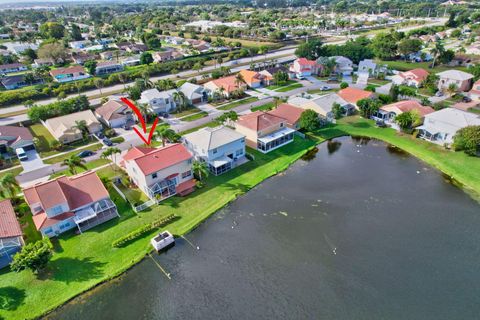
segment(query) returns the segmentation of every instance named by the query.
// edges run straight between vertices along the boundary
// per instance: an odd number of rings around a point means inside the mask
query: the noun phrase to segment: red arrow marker
[[[145,121],[141,113],[137,107],[129,100],[126,98],[121,97],[121,101],[123,102],[132,109],[141,123],[143,130],[143,134],[135,127],[133,127],[133,129],[137,134],[145,143],[145,144],[150,145],[153,134],[158,123],[159,119],[160,118],[156,117],[148,135],[148,139],[147,140],[144,136],[147,132],[146,125]]]

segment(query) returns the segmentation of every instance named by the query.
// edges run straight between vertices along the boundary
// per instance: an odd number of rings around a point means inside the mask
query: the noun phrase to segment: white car
[[[28,160],[28,157],[24,149],[22,148],[18,148],[14,151],[16,151],[17,156],[20,161],[24,161]]]

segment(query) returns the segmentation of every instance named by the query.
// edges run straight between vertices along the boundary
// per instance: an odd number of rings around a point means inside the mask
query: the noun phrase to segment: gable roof
[[[63,135],[67,131],[79,132],[79,129],[72,129],[76,125],[76,121],[80,121],[85,120],[88,126],[94,123],[100,124],[99,122],[91,110],[86,110],[78,112],[58,117],[48,119],[44,122],[49,128],[52,132],[55,137],[59,137]]]
[[[259,82],[262,80],[260,79],[261,75],[258,72],[244,69],[243,69],[238,73],[241,74],[244,80],[247,84],[250,83]]]
[[[418,101],[414,100],[403,100],[405,101],[401,101],[387,105],[381,107],[381,109],[389,112],[394,112],[398,114],[414,110],[418,112],[421,117],[422,117],[435,111],[433,108],[426,106],[421,105]]]
[[[269,113],[261,111],[256,111],[249,114],[244,115],[239,118],[236,124],[247,128],[253,130],[257,132],[262,130],[273,126],[286,121],[285,119]]]
[[[467,126],[476,125],[480,125],[480,116],[472,113],[463,111],[455,108],[444,108],[444,109],[431,113],[425,116],[426,120],[428,118],[430,124],[434,123],[436,128],[449,127],[462,128]],[[427,122],[424,123],[427,124]]]
[[[193,99],[195,95],[200,96],[201,96],[203,91],[205,90],[202,86],[188,82],[185,82],[178,90],[182,92],[189,100],[192,100]]]
[[[305,58],[300,58],[296,60],[299,65],[304,66],[312,66],[317,65],[317,62],[314,60],[309,60]]]
[[[285,103],[281,103],[277,108],[267,112],[270,114],[281,118],[282,118],[286,120],[288,124],[293,125],[295,125],[299,120],[301,115],[305,110],[301,108]]]
[[[124,161],[134,161],[143,173],[145,176],[159,171],[174,165],[192,158],[192,154],[181,144],[177,143],[158,148],[145,148],[135,151],[137,156],[127,152],[127,159],[123,158]]]
[[[429,74],[425,69],[420,68],[416,68],[399,74],[402,78],[410,78],[417,81],[417,82],[421,82],[425,80]]]
[[[233,76],[229,76],[213,80],[209,82],[212,83],[218,88],[222,88],[223,87],[225,91],[229,93],[239,89],[239,87],[237,84],[236,75],[231,75]]]
[[[95,110],[96,113],[106,120],[109,120],[117,118],[121,116],[123,116],[119,114],[125,111],[124,110],[128,109],[128,107],[123,101],[119,100],[110,100]]]
[[[81,66],[71,66],[73,67],[61,68],[55,69],[50,71],[50,74],[54,77],[58,76],[59,75],[69,74],[76,73],[86,73],[85,69]]]
[[[0,202],[0,239],[3,238],[15,237],[22,236],[22,231],[19,223],[16,218],[16,214],[15,213],[12,205],[9,198],[4,200]]]
[[[347,88],[341,90],[337,93],[340,97],[346,101],[351,103],[355,103],[360,100],[363,99],[369,98],[373,96],[372,92],[359,89],[351,87],[347,87]]]
[[[149,101],[154,99],[161,98],[166,99],[171,97],[174,91],[175,92],[177,91],[173,89],[169,90],[160,92],[158,89],[154,88],[153,89],[149,89],[142,92],[141,95],[141,99],[143,100],[147,100]]]
[[[463,81],[468,80],[474,78],[474,77],[472,74],[458,70],[447,70],[436,74],[441,78],[447,78],[449,79]]]
[[[94,171],[87,171],[87,172],[71,177],[62,176],[52,180],[34,185],[23,189],[26,202],[31,206],[35,204],[40,203],[43,209],[48,209],[63,203],[67,203],[71,211],[89,204],[109,197],[109,194],[102,182]]]
[[[10,145],[19,141],[24,140],[29,141],[33,141],[33,137],[29,130],[30,129],[24,128],[26,127],[6,126],[0,126],[0,140],[7,141],[8,141],[8,145]]]
[[[190,133],[184,136],[184,139],[193,144],[199,147],[204,150],[211,150],[241,139],[246,137],[244,135],[236,131],[224,126],[221,126],[213,128],[206,127],[199,130],[195,132]]]

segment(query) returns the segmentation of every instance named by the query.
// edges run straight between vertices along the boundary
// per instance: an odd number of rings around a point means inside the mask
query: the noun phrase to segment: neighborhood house
[[[193,156],[183,144],[173,144],[159,148],[149,148],[135,147],[131,149],[124,155],[121,165],[125,170],[133,183],[139,188],[151,199],[160,201],[177,194],[183,196],[195,190],[195,181],[193,178],[192,166]]]
[[[108,192],[100,179],[95,172],[89,171],[85,173],[70,177],[62,176],[50,181],[36,184],[23,190],[27,204],[29,205],[33,216],[33,221],[36,227],[44,236],[53,237],[65,232],[76,227],[80,233],[100,224],[119,216],[115,205],[111,200]]]
[[[225,77],[209,81],[203,85],[205,89],[209,90],[210,94],[217,92],[222,94],[228,98],[234,91],[246,89],[246,85],[238,80],[235,75]]]
[[[132,111],[123,101],[119,100],[110,100],[95,110],[95,113],[99,119],[102,122],[109,127],[113,128],[122,127],[130,123],[134,122]]]
[[[89,134],[93,134],[102,131],[102,126],[95,116],[91,110],[86,110],[79,112],[59,117],[49,119],[45,121],[45,126],[52,135],[56,139],[62,143],[67,144],[79,140],[83,139],[83,134],[77,125],[80,121],[85,121]]]
[[[15,214],[14,209],[9,198],[4,200],[0,201],[0,269],[9,265],[12,260],[14,255],[20,250],[24,243],[22,236],[22,230],[18,221]]]
[[[263,153],[266,153],[285,145],[293,141],[296,130],[289,128],[285,119],[266,112],[257,111],[239,117],[235,125],[235,130],[246,136],[246,144],[252,148],[256,149]]]
[[[448,90],[451,85],[455,85],[456,91],[462,92],[470,90],[472,83],[473,75],[459,70],[448,70],[436,74],[439,77],[438,88],[441,91]]]
[[[185,82],[178,90],[180,93],[181,91],[191,104],[195,104],[205,102],[208,100],[208,94],[205,88],[199,85],[188,82]]]
[[[313,60],[309,60],[305,58],[298,58],[300,59],[296,59],[290,67],[290,71],[294,73],[296,73],[295,74],[297,78],[301,78],[318,74],[321,69],[321,65],[320,65],[315,61]]]
[[[397,85],[405,85],[414,87],[418,88],[421,87],[423,82],[425,81],[429,74],[427,71],[421,68],[417,68],[417,69],[410,70],[405,72],[402,72],[392,77],[392,82]]]
[[[7,154],[9,149],[10,148],[14,150],[18,148],[22,148],[26,151],[35,149],[33,141],[33,137],[29,129],[24,127],[10,126],[0,126],[0,154]]]
[[[213,174],[218,175],[223,173],[233,168],[237,165],[243,163],[245,156],[245,135],[223,126],[212,128],[203,128],[195,132],[185,135],[183,139],[185,145],[193,154],[197,160],[207,163],[209,169]]]
[[[387,123],[394,124],[395,117],[405,112],[414,112],[423,120],[426,115],[434,112],[434,109],[428,106],[422,106],[418,101],[414,100],[404,100],[406,101],[401,101],[387,105],[381,107],[378,112],[373,115],[372,119],[383,121]]]
[[[363,99],[370,99],[375,97],[375,94],[372,92],[359,89],[350,87],[341,90],[337,93],[339,97],[358,108],[357,103],[359,101]]]
[[[173,98],[173,94],[177,91],[173,89],[171,90],[159,92],[155,87],[154,89],[150,89],[142,92],[141,95],[140,103],[148,104],[150,111],[151,111],[157,114],[166,113],[173,111],[176,107],[176,104]]]
[[[74,66],[72,67],[55,69],[50,71],[50,75],[54,78],[55,81],[60,82],[67,82],[79,80],[89,78],[90,76],[85,70],[82,66]]]

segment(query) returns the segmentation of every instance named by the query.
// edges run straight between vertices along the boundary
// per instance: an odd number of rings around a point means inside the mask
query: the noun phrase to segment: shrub
[[[110,128],[108,130],[107,128],[104,132],[105,136],[109,138],[114,137],[116,134],[115,130]]]
[[[344,89],[348,87],[350,85],[346,82],[341,82],[340,85],[340,89]]]
[[[139,238],[149,232],[155,229],[162,227],[166,225],[177,217],[173,214],[172,214],[164,218],[159,219],[134,230],[126,235],[119,238],[112,243],[112,246],[118,248],[122,247],[135,240]]]
[[[480,126],[468,126],[459,130],[454,137],[454,141],[453,146],[455,151],[463,151],[467,154],[472,156],[476,156],[480,149]]]
[[[31,269],[34,273],[38,273],[41,270],[45,268],[52,255],[52,244],[48,238],[45,238],[39,241],[25,245],[20,252],[15,255],[11,264],[11,269],[16,272],[19,272],[25,269]]]

